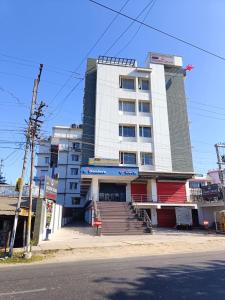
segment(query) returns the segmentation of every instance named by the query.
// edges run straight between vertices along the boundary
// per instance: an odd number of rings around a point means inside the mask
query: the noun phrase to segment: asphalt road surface
[[[182,299],[225,299],[225,252],[181,255],[172,255],[143,257],[128,259],[92,261],[86,262],[76,262],[49,264],[42,264],[25,266],[5,267],[0,267],[0,300],[15,299],[25,300],[66,299],[80,299],[84,300],[94,299],[98,300],[103,299],[121,300],[132,299],[167,299],[165,300]]]

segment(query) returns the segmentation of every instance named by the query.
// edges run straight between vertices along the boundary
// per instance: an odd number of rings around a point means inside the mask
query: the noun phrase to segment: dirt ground
[[[198,232],[192,232],[169,230],[159,230],[152,235],[138,236],[106,237],[91,237],[86,245],[82,243],[82,236],[80,242],[78,242],[74,248],[60,249],[54,253],[54,255],[49,258],[48,262],[60,262],[79,261],[100,259],[121,258],[135,257],[157,255],[191,253],[225,250],[225,236],[202,231]]]

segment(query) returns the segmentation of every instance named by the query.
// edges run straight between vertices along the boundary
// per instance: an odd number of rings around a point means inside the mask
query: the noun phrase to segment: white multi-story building
[[[192,156],[184,85],[185,70],[182,66],[182,58],[177,56],[149,53],[147,58],[145,67],[139,67],[135,59],[124,59],[109,57],[102,57],[88,60],[85,85],[83,120],[83,140],[81,178],[81,192],[83,196],[100,201],[132,201],[145,203],[145,207],[151,209],[152,223],[164,223],[166,218],[172,223],[175,217],[174,206],[189,206],[193,208],[187,201],[186,188],[186,182],[193,174]]]
[[[41,141],[37,155],[38,156],[36,170],[37,170],[36,175],[37,179],[47,175],[51,177],[57,177],[59,181],[58,185],[57,202],[67,208],[78,208],[84,206],[80,194],[80,174],[81,152],[82,125],[73,124],[70,126],[54,126],[52,130],[52,136],[47,140]]]

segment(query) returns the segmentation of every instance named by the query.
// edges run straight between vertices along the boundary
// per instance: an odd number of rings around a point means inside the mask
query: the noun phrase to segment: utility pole
[[[37,97],[37,93],[40,80],[43,66],[41,63],[40,65],[39,71],[37,79],[34,80],[34,85],[30,111],[28,127],[26,131],[26,141],[24,153],[23,164],[21,175],[21,183],[19,186],[19,194],[16,208],[15,213],[13,228],[12,230],[10,243],[9,256],[11,257],[13,254],[13,250],[18,221],[20,211],[20,207],[22,198],[24,183],[24,181],[27,165],[28,154],[30,142],[30,130],[32,122],[32,118],[34,111]]]
[[[3,163],[3,159],[1,159],[0,164],[0,184],[6,184],[6,181],[4,176],[3,175],[3,167],[4,167]]]
[[[40,124],[44,122],[38,119],[43,116],[42,109],[46,106],[44,102],[41,102],[37,110],[35,110],[33,114],[33,118],[31,120],[30,134],[31,144],[31,162],[30,173],[29,194],[29,202],[28,221],[27,230],[26,247],[25,258],[29,259],[32,255],[31,248],[31,235],[32,215],[32,210],[33,190],[33,177],[34,171],[35,151],[35,143],[38,138],[39,138]]]
[[[215,144],[215,145],[217,157],[217,162],[219,170],[219,178],[221,182],[223,198],[224,202],[225,200],[225,185],[224,174],[224,170],[223,165],[225,165],[225,155],[220,153],[221,148],[222,149],[225,149],[225,143],[219,143]]]

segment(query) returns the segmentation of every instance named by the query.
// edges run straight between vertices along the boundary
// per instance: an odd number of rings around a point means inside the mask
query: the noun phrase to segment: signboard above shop
[[[103,176],[132,176],[137,177],[138,175],[138,168],[134,167],[114,167],[106,166],[108,167],[98,166],[84,166],[82,167],[81,168],[81,176],[84,175],[88,175],[92,176],[96,175]]]
[[[47,199],[56,201],[57,195],[58,180],[51,178],[47,176],[46,175],[45,184],[45,198]]]

